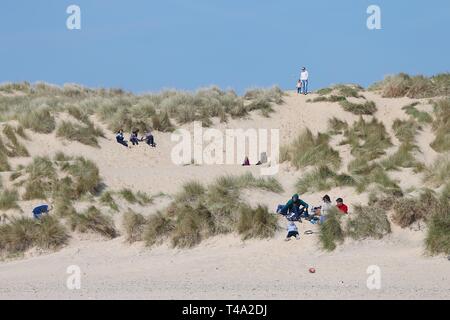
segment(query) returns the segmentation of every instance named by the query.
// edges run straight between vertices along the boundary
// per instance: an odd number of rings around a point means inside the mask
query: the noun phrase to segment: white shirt
[[[321,205],[321,215],[323,216],[327,216],[329,212],[330,211],[332,206],[331,203],[330,203],[323,201]]]
[[[306,71],[302,71],[300,77],[301,80],[308,80],[308,76],[309,77],[308,71],[304,70]]]
[[[298,229],[296,225],[294,224],[288,224],[288,227],[287,228],[288,232],[298,232]]]

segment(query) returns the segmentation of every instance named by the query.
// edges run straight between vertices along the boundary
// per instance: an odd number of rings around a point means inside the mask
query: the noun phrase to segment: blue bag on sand
[[[35,207],[32,212],[33,212],[33,216],[35,219],[39,219],[42,215],[43,214],[48,212],[48,205],[40,205],[42,206]]]

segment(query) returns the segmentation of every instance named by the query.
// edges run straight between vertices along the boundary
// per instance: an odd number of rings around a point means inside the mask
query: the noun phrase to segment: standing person
[[[308,91],[308,84],[309,74],[305,67],[303,67],[300,75],[300,79],[302,83],[302,90],[304,95],[307,95]]]
[[[338,198],[336,201],[336,206],[342,213],[347,214],[348,214],[348,206],[343,203],[343,199],[342,198]]]
[[[301,93],[302,85],[302,81],[299,79],[297,82],[296,89],[297,87],[297,95]]]

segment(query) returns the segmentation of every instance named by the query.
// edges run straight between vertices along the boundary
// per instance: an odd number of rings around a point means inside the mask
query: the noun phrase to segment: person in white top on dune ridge
[[[308,91],[308,84],[309,74],[305,67],[303,67],[300,75],[300,79],[302,83],[302,90],[303,94],[307,95]]]

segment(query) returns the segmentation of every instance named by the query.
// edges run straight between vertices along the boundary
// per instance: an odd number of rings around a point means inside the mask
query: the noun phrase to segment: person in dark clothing
[[[34,208],[32,212],[35,219],[39,219],[41,218],[43,214],[47,214],[49,211],[50,210],[48,205],[41,205],[39,206]]]
[[[138,134],[139,130],[134,130],[136,131],[133,131],[131,135],[130,140],[131,141],[133,145],[139,145],[139,143]]]
[[[146,143],[150,146],[152,147],[156,147],[156,144],[154,140],[154,136],[152,135],[151,131],[148,131],[146,134],[145,139]]]
[[[128,145],[127,141],[125,141],[123,133],[123,130],[122,129],[118,131],[116,135],[116,141],[120,144],[126,147],[128,147]]]
[[[307,203],[300,199],[298,194],[294,194],[290,200],[284,205],[279,205],[277,209],[277,213],[279,213],[285,216],[290,220],[296,221],[301,219],[302,216],[308,215],[308,209],[309,205]]]

